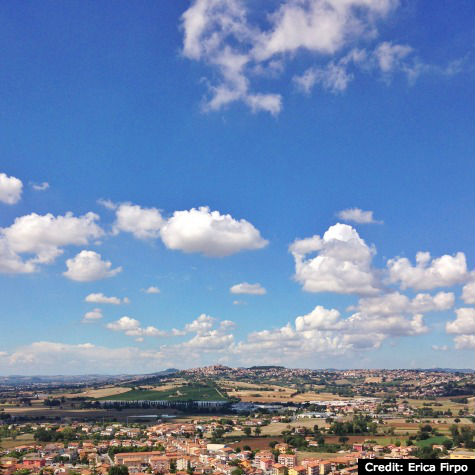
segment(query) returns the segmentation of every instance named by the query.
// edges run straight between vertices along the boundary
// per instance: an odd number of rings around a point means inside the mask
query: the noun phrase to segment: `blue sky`
[[[473,100],[473,2],[416,2],[389,0],[225,1],[199,0],[192,1],[96,2],[4,2],[0,4],[0,320],[0,374],[149,372],[172,366],[182,368],[218,362],[231,365],[272,363],[295,367],[470,367],[475,344]]]

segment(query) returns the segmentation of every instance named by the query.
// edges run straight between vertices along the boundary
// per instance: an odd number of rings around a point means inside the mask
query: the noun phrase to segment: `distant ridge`
[[[418,371],[433,371],[437,372],[456,373],[475,373],[475,369],[466,368],[462,369],[444,368],[428,368],[426,369],[418,369]]]
[[[44,375],[16,375],[0,376],[0,386],[37,384],[44,385],[66,384],[75,386],[109,382],[122,384],[136,382],[145,383],[148,381],[153,382],[181,372],[191,370],[182,370],[174,368],[168,368],[164,370],[151,373],[142,374],[134,373],[127,374],[123,373],[113,374]],[[469,368],[398,368],[402,371],[454,373],[469,374],[475,373],[475,369]],[[262,371],[271,370],[285,370],[285,366],[269,365],[257,365],[246,369],[249,370]],[[348,371],[348,369],[338,369],[327,368],[311,370],[316,372],[327,371]],[[214,368],[232,371],[247,368],[230,368],[215,364]],[[210,367],[196,368],[191,371],[214,367]],[[378,371],[378,369],[372,369],[371,371]]]

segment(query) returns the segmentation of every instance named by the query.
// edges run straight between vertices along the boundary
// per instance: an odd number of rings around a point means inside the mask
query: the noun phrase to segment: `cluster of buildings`
[[[458,386],[462,387],[475,382],[475,376],[473,372],[465,372],[447,371],[435,369],[431,370],[414,370],[404,369],[384,370],[376,369],[372,370],[368,369],[362,370],[351,370],[339,371],[337,374],[342,378],[347,378],[352,381],[352,387],[356,394],[367,394],[371,385],[374,391],[389,390],[393,387],[397,387],[397,393],[399,398],[426,398],[451,396],[454,388]]]
[[[360,398],[320,401],[310,401],[307,403],[274,404],[264,403],[240,402],[232,404],[231,409],[237,413],[251,413],[263,409],[269,412],[280,414],[292,414],[291,418],[295,420],[302,419],[324,419],[329,417],[348,416],[358,413],[367,414],[374,418],[382,419],[386,419],[402,417],[412,417],[414,414],[414,409],[406,402],[401,402],[383,403],[382,398],[370,397],[361,397]],[[283,417],[274,417],[271,422],[277,422]],[[318,407],[318,410],[307,409],[313,407]]]
[[[149,426],[130,426],[120,423],[104,424],[76,422],[68,425],[54,426],[46,423],[28,427],[32,430],[55,433],[68,432],[70,441],[23,444],[9,449],[0,449],[0,469],[2,475],[107,475],[113,465],[126,465],[130,474],[139,475],[147,473],[159,474],[196,475],[342,475],[356,473],[358,458],[412,458],[413,447],[390,445],[383,446],[369,441],[350,444],[349,449],[321,458],[318,452],[301,452],[281,441],[271,447],[263,447],[259,450],[249,450],[244,442],[227,445],[214,442],[203,436],[222,426],[222,421],[217,416],[185,423],[177,421],[163,422]],[[309,446],[319,446],[314,437],[308,435]],[[256,420],[246,419],[244,423],[248,422],[255,424]],[[299,427],[294,427],[295,434],[300,434]],[[457,458],[457,452],[453,452],[453,458]]]
[[[149,467],[155,472],[168,472],[172,466],[179,472],[202,474],[210,473],[224,475],[232,475],[238,466],[243,473],[257,475],[324,475],[331,472],[339,462],[347,467],[355,464],[355,457],[337,457],[332,461],[325,461],[314,458],[302,458],[299,463],[297,455],[286,453],[288,449],[287,444],[280,444],[286,447],[283,453],[276,456],[274,452],[269,450],[261,450],[256,453],[248,450],[237,451],[222,444],[210,444],[203,441],[188,442],[169,447],[169,452],[162,453],[153,451],[140,453],[133,452],[116,454],[114,463],[128,466],[129,472],[145,470]],[[275,448],[279,450],[279,443]]]

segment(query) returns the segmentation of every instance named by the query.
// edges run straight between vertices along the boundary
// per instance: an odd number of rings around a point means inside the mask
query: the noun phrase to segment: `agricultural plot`
[[[188,401],[192,400],[197,401],[222,401],[227,399],[219,390],[211,386],[180,386],[182,387],[163,390],[144,390],[138,389],[115,395],[98,398],[98,400],[132,401],[142,400],[145,401],[158,401],[162,400],[173,401]]]
[[[310,391],[296,394],[296,388],[267,384],[261,384],[245,383],[230,381],[221,381],[222,386],[226,388],[230,396],[236,397],[245,402],[268,403],[285,403],[290,402],[299,403],[313,401],[322,401],[348,399],[331,393],[319,393]]]
[[[443,443],[447,438],[446,436],[436,436],[424,440],[416,441],[415,444],[420,447],[430,447],[434,444],[439,445]]]
[[[55,397],[76,398],[80,397],[89,398],[93,398],[97,399],[99,398],[116,396],[119,394],[124,393],[131,390],[128,388],[111,386],[98,389],[88,389],[84,391],[77,393],[69,393],[53,394],[50,396]]]
[[[474,397],[469,397],[467,404],[456,402],[458,398],[438,398],[433,401],[429,401],[421,399],[408,399],[408,403],[413,407],[419,408],[426,407],[431,407],[435,411],[444,411],[451,410],[455,418],[459,410],[463,409],[472,408],[474,407],[475,399]]]
[[[34,439],[33,434],[20,434],[14,439],[13,439],[9,437],[2,439],[1,444],[2,448],[5,449],[11,449],[20,445],[24,445],[31,444],[35,442]]]

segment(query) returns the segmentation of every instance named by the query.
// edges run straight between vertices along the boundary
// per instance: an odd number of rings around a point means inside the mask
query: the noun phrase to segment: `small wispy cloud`
[[[31,183],[31,187],[36,191],[44,191],[50,188],[50,186],[48,182],[44,182],[40,183]]]
[[[266,294],[266,288],[262,287],[260,283],[250,284],[245,282],[233,285],[230,289],[231,294],[239,294],[258,295],[262,295]]]

